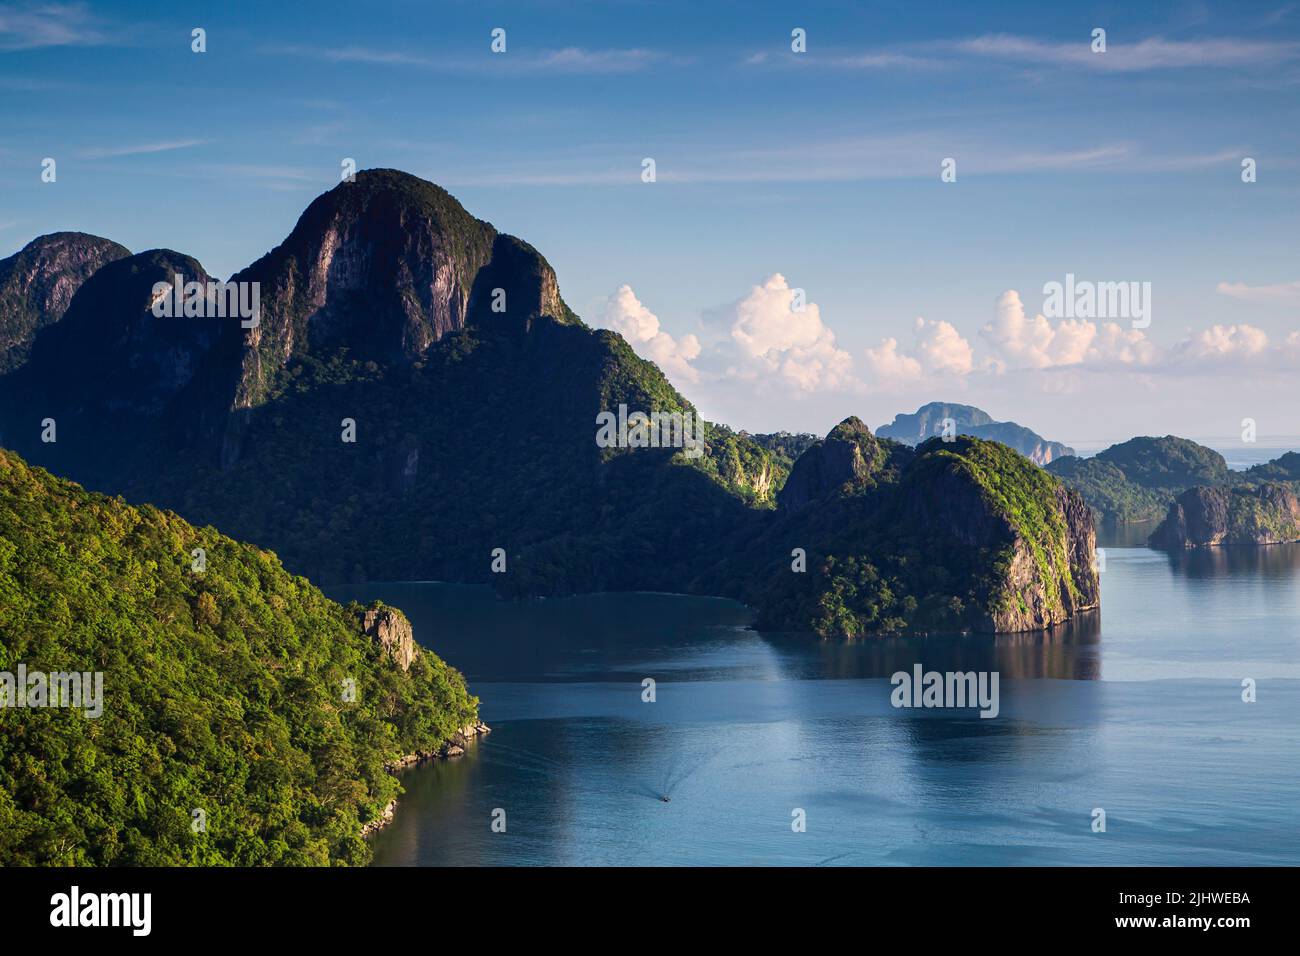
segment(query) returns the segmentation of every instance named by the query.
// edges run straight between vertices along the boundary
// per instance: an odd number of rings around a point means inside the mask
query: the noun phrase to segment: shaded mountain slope
[[[105,267],[77,293],[63,321],[37,335],[28,365],[0,380],[0,436],[22,455],[97,488],[166,507],[278,552],[289,568],[319,580],[422,578],[489,582],[509,594],[553,594],[612,589],[692,590],[746,597],[764,612],[748,557],[786,512],[842,509],[841,499],[870,499],[876,486],[901,486],[905,448],[878,440],[855,419],[812,445],[805,436],[751,436],[706,423],[702,455],[679,449],[597,445],[597,416],[617,410],[694,416],[695,408],[615,332],[591,330],[564,304],[554,272],[536,249],[467,214],[444,190],[405,174],[380,169],[363,173],[314,200],[284,243],[233,278],[260,288],[259,321],[246,330],[233,318],[156,319],[148,310],[154,282],[205,277],[200,263],[173,252],[153,251]],[[967,565],[980,556],[944,554],[944,535],[921,513],[905,509],[897,520],[922,522],[911,565],[959,578],[964,611],[942,619],[960,626],[1041,628],[1088,600],[1060,597],[1040,567],[1043,597],[1012,613],[991,605],[1003,591],[970,585]],[[969,442],[927,454],[927,460],[957,453],[967,484],[993,486],[1000,470],[1045,513],[1060,508],[1056,484],[1026,479],[1020,466]],[[831,632],[824,620],[784,613],[766,619]],[[888,618],[904,629],[926,626],[906,610]],[[1012,533],[989,542],[987,556],[1008,554]],[[42,441],[47,418],[57,422],[58,442]],[[881,534],[860,522],[845,526],[862,534]],[[908,594],[939,593],[912,581]],[[846,632],[865,630],[846,618]]]
[[[60,320],[80,286],[107,263],[131,255],[126,248],[109,240],[83,233],[61,232],[38,237],[14,255],[0,261],[0,376],[25,364],[35,335],[43,328]]]

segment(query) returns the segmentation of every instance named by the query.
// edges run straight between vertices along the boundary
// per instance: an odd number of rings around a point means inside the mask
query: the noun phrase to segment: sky
[[[342,162],[403,169],[447,187],[473,214],[535,245],[556,269],[563,297],[590,324],[619,330],[710,418],[751,430],[825,431],[852,413],[874,428],[932,399],[968,403],[1085,449],[1142,434],[1179,434],[1222,446],[1240,443],[1249,418],[1260,447],[1300,444],[1300,3],[879,3],[651,2],[189,3],[0,3],[0,257],[42,234],[67,228],[103,235],[138,251],[165,246],[197,257],[212,275],[228,276],[282,241],[308,202],[339,182]],[[1077,290],[1124,282],[1132,300],[1052,302],[1052,282]],[[55,159],[55,182],[41,180],[44,159]],[[205,30],[206,52],[193,52],[195,28]]]

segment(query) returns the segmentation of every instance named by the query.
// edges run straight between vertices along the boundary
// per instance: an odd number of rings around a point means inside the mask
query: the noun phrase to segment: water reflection
[[[1156,529],[1160,522],[1154,520],[1124,523],[1118,523],[1111,521],[1103,521],[1098,523],[1096,531],[1097,535],[1096,544],[1098,548],[1137,548],[1146,546],[1150,536]]]
[[[1246,577],[1251,578],[1294,579],[1300,569],[1300,542],[1265,546],[1239,545],[1192,549],[1166,553],[1170,568],[1177,574],[1192,578]]]
[[[1062,625],[1046,631],[999,635],[982,634],[873,639],[851,641],[819,640],[803,635],[764,635],[764,639],[781,658],[783,674],[788,679],[856,679],[887,678],[899,671],[909,671],[918,662],[928,669],[944,671],[999,671],[1004,679],[1033,678],[1092,680],[1100,678],[1101,615],[1090,611]]]

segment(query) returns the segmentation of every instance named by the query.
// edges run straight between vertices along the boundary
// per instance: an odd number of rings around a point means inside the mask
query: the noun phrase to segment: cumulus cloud
[[[913,323],[914,345],[911,351],[901,350],[897,339],[892,337],[884,339],[879,346],[865,349],[866,366],[874,380],[893,382],[919,379],[928,374],[967,375],[974,369],[974,352],[971,345],[952,324],[941,320],[933,321],[918,317]]]
[[[770,276],[735,305],[729,336],[743,360],[742,366],[731,372],[749,378],[756,369],[774,374],[803,393],[854,385],[851,354],[837,346],[834,333],[823,323],[818,305],[805,301],[780,273]]]
[[[1174,350],[1174,358],[1186,360],[1230,360],[1236,358],[1252,358],[1264,354],[1268,348],[1268,335],[1262,330],[1244,323],[1237,325],[1215,325],[1194,334],[1178,344]]]
[[[893,337],[887,337],[876,347],[870,347],[865,350],[866,365],[872,380],[886,383],[916,380],[922,376],[923,370],[920,361],[911,355],[900,350],[898,340]]]
[[[639,300],[630,285],[624,284],[606,301],[603,317],[604,326],[620,333],[639,355],[656,363],[671,379],[692,382],[698,381],[699,373],[691,364],[701,353],[700,343],[695,335],[689,334],[678,339],[662,329],[658,317]]]
[[[1017,290],[1006,290],[996,301],[994,319],[983,327],[982,334],[991,347],[993,364],[999,368],[1020,368],[1039,369],[1082,364],[1086,362],[1132,364],[1147,364],[1155,359],[1157,350],[1141,331],[1110,322],[1099,324],[1086,319],[1065,319],[1055,322],[1038,313],[1030,318]]]

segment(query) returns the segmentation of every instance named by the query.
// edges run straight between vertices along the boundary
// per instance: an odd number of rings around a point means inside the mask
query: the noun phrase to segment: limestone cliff
[[[1167,516],[1150,538],[1151,547],[1172,550],[1229,545],[1266,545],[1300,540],[1300,500],[1293,485],[1273,482],[1251,487],[1203,486],[1190,489],[1178,497],[1170,507]]]
[[[407,671],[419,652],[418,646],[415,642],[411,623],[400,610],[376,602],[358,612],[359,622],[363,633],[377,643],[403,671]]]

